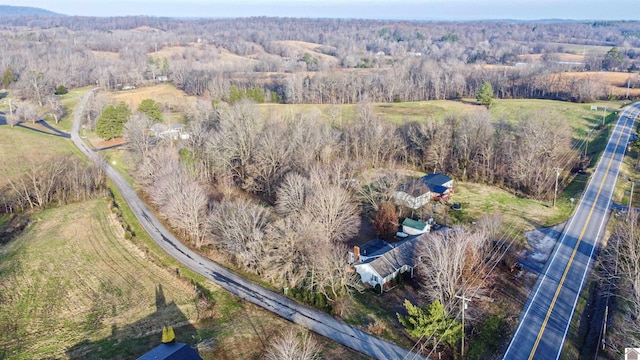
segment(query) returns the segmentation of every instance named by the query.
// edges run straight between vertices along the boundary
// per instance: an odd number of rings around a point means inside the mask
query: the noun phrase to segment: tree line
[[[132,17],[120,18],[61,18],[11,18],[0,26],[5,31],[0,56],[0,69],[3,73],[3,88],[18,90],[22,98],[44,107],[59,86],[71,88],[96,85],[106,90],[155,84],[162,75],[187,93],[214,99],[234,99],[246,91],[253,99],[290,103],[355,103],[365,100],[377,102],[406,101],[474,97],[485,81],[490,82],[499,98],[551,98],[587,101],[612,95],[594,79],[574,78],[564,80],[560,74],[566,70],[611,70],[637,72],[640,25],[636,22],[614,22],[603,24],[584,22],[513,23],[505,22],[422,22],[359,20],[258,18],[246,19],[203,19],[199,20]],[[587,54],[582,64],[562,64],[556,54],[567,50],[568,45],[595,45],[611,47],[605,54]],[[291,46],[285,41],[304,41],[316,44],[316,48],[303,51]],[[513,66],[527,61],[527,55],[541,55],[541,65]],[[179,51],[160,53],[163,49],[180,47]],[[244,57],[229,60],[228,52]],[[639,82],[632,75],[629,82]]]
[[[84,162],[72,156],[59,156],[41,161],[33,160],[25,164],[25,168],[21,169],[19,176],[8,176],[6,185],[0,188],[0,202],[2,206],[1,210],[6,213],[12,213],[27,210],[38,210],[46,208],[53,204],[60,205],[87,200],[105,193],[104,182],[105,178],[103,172],[98,166]]]

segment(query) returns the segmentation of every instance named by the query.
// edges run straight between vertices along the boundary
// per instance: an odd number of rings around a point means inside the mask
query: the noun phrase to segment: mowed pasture
[[[100,199],[47,210],[33,215],[30,226],[19,237],[0,249],[0,282],[2,302],[0,302],[0,323],[3,327],[0,339],[7,348],[9,358],[61,358],[70,349],[82,343],[97,344],[108,339],[117,342],[125,341],[134,347],[129,355],[141,355],[150,335],[158,335],[163,325],[173,324],[180,339],[180,326],[187,326],[195,313],[193,286],[173,273],[150,262],[144,253],[124,238],[124,232],[109,209],[105,200]],[[165,301],[176,305],[156,308],[156,291],[161,287]],[[89,344],[87,349],[77,348],[77,354],[92,350]],[[143,338],[142,344],[130,340]]]
[[[31,166],[42,163],[48,158],[67,155],[78,154],[78,151],[68,139],[58,136],[40,133],[37,130],[45,131],[46,129],[36,125],[34,129],[18,126],[12,128],[7,125],[0,125],[0,155],[0,169],[2,169],[2,176],[0,176],[0,187],[7,184],[8,178],[20,175],[23,171]]]
[[[188,109],[194,105],[197,99],[196,97],[188,95],[171,84],[163,84],[154,86],[135,88],[137,89],[109,92],[109,98],[116,102],[124,102],[134,112],[143,100],[148,99],[152,99],[165,108],[170,109],[176,112],[182,112]]]
[[[547,45],[557,47],[558,51],[562,53],[577,54],[586,55],[604,55],[614,46],[588,45],[584,45],[568,43],[551,42]],[[629,48],[637,52],[640,51],[640,48]]]
[[[19,237],[0,249],[0,346],[10,359],[64,358],[124,359],[137,357],[159,344],[162,326],[173,325],[178,341],[192,344],[211,339],[215,345],[210,350],[201,352],[205,359],[255,358],[261,356],[272,339],[276,339],[284,328],[295,326],[264,310],[235,298],[211,282],[203,283],[213,296],[209,308],[203,308],[201,302],[197,305],[195,287],[178,271],[158,265],[150,249],[139,246],[124,238],[124,232],[104,199],[98,199],[47,210],[34,215],[31,224]],[[361,358],[358,354],[317,336],[324,354],[333,358]]]

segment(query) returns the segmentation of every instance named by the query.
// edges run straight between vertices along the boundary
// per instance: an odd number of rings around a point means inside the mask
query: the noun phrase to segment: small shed
[[[417,235],[430,232],[430,225],[425,222],[415,220],[407,218],[403,221],[402,226],[403,232],[409,235]]]

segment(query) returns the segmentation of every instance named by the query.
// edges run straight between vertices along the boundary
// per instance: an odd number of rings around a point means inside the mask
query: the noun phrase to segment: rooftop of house
[[[424,230],[428,223],[424,222],[415,220],[408,218],[406,218],[402,223],[403,226],[407,226],[414,229],[420,230]]]
[[[407,183],[401,184],[398,188],[398,190],[406,193],[414,197],[417,197],[421,195],[425,194],[430,191],[429,187],[420,179],[415,179]]]
[[[383,278],[393,273],[405,265],[414,266],[417,250],[424,242],[428,240],[428,235],[422,233],[422,235],[409,238],[381,256],[372,261],[369,262],[370,266]]]
[[[138,358],[138,360],[202,360],[198,352],[185,343],[163,343]]]
[[[443,195],[450,189],[443,185],[448,183],[453,180],[444,174],[430,174],[421,178],[413,180],[405,184],[401,184],[398,188],[399,191],[402,191],[414,197],[417,197],[428,192],[431,192]]]
[[[425,183],[425,184],[437,186],[443,186],[452,180],[451,178],[443,174],[439,173],[434,173],[436,174],[430,174],[426,175],[420,179]]]
[[[376,238],[376,239],[371,240],[359,247],[360,249],[360,253],[362,256],[373,257],[381,255],[394,247],[385,241],[381,239]]]

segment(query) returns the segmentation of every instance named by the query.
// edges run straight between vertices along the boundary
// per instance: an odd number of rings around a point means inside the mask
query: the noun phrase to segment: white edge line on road
[[[564,241],[566,237],[566,232],[563,231],[562,237],[556,245],[553,256],[547,264],[543,277],[536,283],[537,287],[533,297],[528,302],[526,311],[520,319],[519,324],[503,357],[505,360],[514,345],[514,341],[523,326],[527,317],[543,283],[547,278],[548,271],[555,260],[560,248],[560,246]],[[571,219],[565,229],[571,228],[576,216],[572,216]],[[592,177],[586,187],[585,192],[589,189],[595,177]],[[598,162],[596,170],[600,168],[604,158],[603,155]],[[619,126],[620,119],[611,134],[613,135]],[[584,203],[581,201],[579,206],[574,215],[577,213]],[[620,118],[621,120],[625,113],[622,113]],[[615,148],[612,154],[615,155]],[[595,205],[595,198],[594,203]]]
[[[585,279],[591,265],[591,261],[593,260],[593,254],[599,241],[597,240],[600,238],[605,221],[608,216],[604,216],[599,227],[598,231],[596,235],[596,240],[593,245],[583,274],[581,280],[580,286],[575,298],[572,308],[571,313],[571,317],[564,331],[561,343],[559,350],[555,359],[557,360],[560,358],[568,330],[570,326],[577,304],[579,298],[582,290],[585,283]],[[612,195],[607,203],[606,212],[609,212],[609,208],[611,204],[612,200]],[[621,115],[621,119],[626,117],[625,113],[631,109],[633,109],[633,106],[624,111]],[[625,144],[625,150],[622,155],[623,159],[626,153],[626,147],[629,146]],[[619,167],[615,178],[618,179],[619,171]],[[624,119],[625,126],[626,128],[626,123],[630,120]],[[632,120],[634,118],[629,117],[627,117]],[[632,125],[636,121],[633,120]]]

